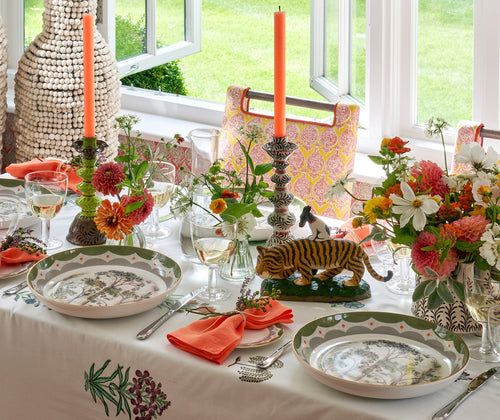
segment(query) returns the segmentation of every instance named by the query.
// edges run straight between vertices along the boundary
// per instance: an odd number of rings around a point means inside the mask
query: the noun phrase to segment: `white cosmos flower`
[[[484,169],[492,169],[494,164],[496,164],[500,159],[500,155],[491,147],[488,148],[487,152],[485,152],[482,146],[478,143],[474,142],[469,144],[462,145],[459,153],[456,158],[457,163],[469,164],[475,167],[481,167]]]
[[[405,182],[401,182],[401,190],[403,194],[403,198],[392,193],[389,198],[393,201],[392,211],[396,214],[401,214],[400,225],[402,228],[412,219],[412,223],[415,230],[420,231],[424,229],[426,222],[426,215],[437,212],[439,208],[438,202],[433,198],[427,195],[418,195],[417,197],[411,187]]]
[[[478,192],[481,187],[486,187],[490,192],[491,190],[491,183],[489,179],[485,178],[478,178],[473,182],[472,187],[472,192],[475,203],[476,204],[483,207],[487,207],[489,203],[489,202],[483,195]]]
[[[486,230],[481,237],[481,241],[485,241],[483,245],[479,248],[479,252],[480,256],[486,260],[490,266],[494,267],[500,271],[500,226],[496,224],[492,226],[491,225],[487,226]]]
[[[341,197],[345,193],[347,184],[356,180],[349,177],[353,170],[349,170],[346,174],[335,182],[335,183],[328,187],[327,193],[325,194],[325,198],[329,199],[333,199]]]
[[[244,240],[252,234],[256,227],[256,218],[250,213],[246,213],[238,219],[237,240]]]

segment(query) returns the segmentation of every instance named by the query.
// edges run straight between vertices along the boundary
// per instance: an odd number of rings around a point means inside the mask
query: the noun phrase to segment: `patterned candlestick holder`
[[[92,185],[92,177],[96,168],[97,157],[107,146],[106,142],[98,140],[94,137],[84,137],[83,140],[79,140],[74,143],[74,148],[82,155],[83,166],[76,172],[83,180],[77,186],[82,195],[76,199],[76,204],[81,207],[82,211],[76,216],[71,225],[66,239],[71,243],[79,246],[98,245],[106,243],[106,235],[98,229],[94,221],[96,210],[99,205],[101,200],[95,196],[95,190]]]
[[[291,227],[295,224],[295,216],[288,211],[288,207],[294,200],[293,194],[289,192],[287,186],[291,180],[291,176],[285,172],[289,164],[287,161],[288,156],[299,147],[294,143],[288,142],[285,137],[273,137],[273,140],[263,145],[263,148],[266,152],[273,160],[273,165],[275,172],[271,177],[271,181],[275,184],[274,189],[274,193],[270,200],[274,206],[274,210],[268,217],[267,221],[273,229],[273,233],[268,239],[266,245],[268,247],[283,244],[294,239],[290,232]]]

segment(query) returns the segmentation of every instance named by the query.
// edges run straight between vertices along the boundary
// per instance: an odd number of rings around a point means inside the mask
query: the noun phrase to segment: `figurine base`
[[[80,246],[101,245],[106,243],[106,235],[98,229],[93,219],[83,217],[80,212],[73,221],[69,229],[69,232],[66,238],[69,243]]]
[[[297,301],[334,302],[347,302],[356,301],[367,298],[371,296],[370,286],[366,281],[362,280],[358,286],[347,286],[343,285],[342,281],[351,277],[347,275],[338,275],[323,281],[318,280],[313,277],[310,285],[304,286],[297,285],[292,281],[299,276],[294,274],[289,279],[265,279],[261,284],[260,295],[269,295],[273,289],[282,291],[278,300]]]

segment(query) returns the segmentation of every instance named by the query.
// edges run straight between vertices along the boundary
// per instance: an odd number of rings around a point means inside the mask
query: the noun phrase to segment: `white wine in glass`
[[[147,175],[146,182],[146,187],[154,199],[154,205],[153,210],[149,218],[149,226],[144,232],[146,237],[153,240],[162,239],[168,237],[171,233],[169,229],[165,227],[160,227],[159,218],[159,209],[166,206],[174,190],[175,184],[175,177],[176,171],[174,165],[168,162],[160,161],[153,161],[151,164],[151,172]]]
[[[228,260],[235,248],[235,241],[237,229],[237,219],[232,216],[225,216],[223,221],[220,215],[190,213],[190,222],[191,236],[193,247],[198,258],[209,269],[208,278],[208,285],[200,296],[207,299],[212,303],[222,302],[226,300],[231,296],[229,291],[217,285],[217,279],[218,269]]]
[[[29,173],[25,177],[25,189],[28,206],[33,214],[41,219],[42,227],[41,241],[43,242],[46,249],[54,249],[59,248],[62,244],[62,240],[50,239],[50,220],[56,216],[63,206],[66,195],[68,182],[67,174],[56,171],[38,171]]]

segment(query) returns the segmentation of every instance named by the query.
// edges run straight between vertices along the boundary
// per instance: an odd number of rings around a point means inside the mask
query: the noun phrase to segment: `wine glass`
[[[0,194],[0,243],[4,240],[15,231],[18,225],[20,217],[24,212],[23,205],[19,197],[13,195],[7,194]]]
[[[66,196],[68,181],[68,177],[66,173],[54,171],[37,171],[29,173],[25,177],[25,189],[28,206],[33,214],[41,219],[42,225],[41,240],[44,244],[46,249],[54,249],[58,248],[62,245],[62,241],[55,239],[50,239],[50,220],[58,214],[62,207]]]
[[[488,313],[488,332],[493,352],[500,357],[500,304],[489,307]]]
[[[146,186],[149,193],[151,193],[154,199],[154,205],[153,210],[150,216],[149,227],[144,231],[145,235],[148,239],[159,240],[167,237],[172,233],[167,227],[160,227],[159,218],[159,209],[164,207],[168,202],[175,186],[175,177],[176,171],[174,165],[168,162],[162,161],[153,161],[151,172],[148,177]]]
[[[229,258],[233,252],[235,247],[235,241],[237,230],[237,219],[232,216],[224,216],[224,220],[219,216],[213,215],[206,213],[191,213],[189,217],[190,219],[191,237],[194,249],[199,259],[204,265],[208,266],[209,271],[208,276],[208,285],[200,295],[210,301],[210,303],[216,303],[224,301],[228,299],[230,295],[229,291],[217,285],[217,280],[218,270]]]
[[[473,359],[485,362],[500,362],[500,356],[494,352],[489,338],[488,329],[488,312],[489,308],[500,304],[500,279],[491,277],[493,269],[485,271],[481,271],[474,267],[474,275],[465,276],[465,302],[471,315],[476,321],[482,325],[482,334],[481,345],[469,345],[470,355]]]

